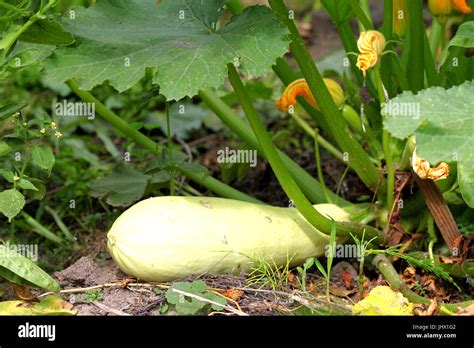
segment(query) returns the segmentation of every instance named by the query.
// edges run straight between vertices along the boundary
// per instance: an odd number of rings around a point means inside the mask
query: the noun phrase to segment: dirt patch
[[[72,294],[63,294],[64,299],[73,304],[79,315],[150,315],[154,308],[159,307],[164,300],[164,296],[157,296],[153,291],[143,289],[131,290],[127,288],[115,287],[99,289],[92,289],[87,292],[76,293]],[[119,270],[111,259],[101,263],[96,262],[90,256],[85,256],[61,272],[56,272],[53,276],[58,280],[63,290],[93,287],[99,285],[109,284],[118,280],[127,278],[127,276]]]

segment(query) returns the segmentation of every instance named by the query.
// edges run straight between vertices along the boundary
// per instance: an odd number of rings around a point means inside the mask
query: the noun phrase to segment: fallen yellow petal
[[[355,315],[413,315],[414,305],[407,300],[402,294],[393,290],[388,286],[378,286],[371,290],[368,296],[354,305],[351,312]]]

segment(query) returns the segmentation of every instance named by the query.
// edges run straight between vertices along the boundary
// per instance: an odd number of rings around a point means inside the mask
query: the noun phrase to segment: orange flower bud
[[[276,103],[279,111],[283,112],[287,111],[290,106],[294,107],[297,103],[297,97],[301,96],[305,98],[312,106],[319,110],[319,106],[313,96],[307,83],[304,78],[293,81],[290,85],[288,85],[282,95]],[[333,80],[324,77],[324,81],[331,94],[335,103],[339,107],[343,107],[345,98],[343,90],[339,84]]]
[[[451,0],[428,0],[428,5],[429,9],[433,16],[447,16],[451,14],[453,10],[451,2]]]
[[[393,5],[393,33],[401,37],[405,35],[407,24],[408,16],[408,12],[405,0],[394,0]]]
[[[385,39],[382,33],[374,30],[363,32],[361,33],[357,43],[360,53],[358,56],[357,64],[356,64],[359,69],[363,71],[364,77],[366,76],[366,71],[370,68],[374,67],[378,62],[379,58],[383,51],[385,47],[386,43]]]
[[[437,16],[441,21],[445,21],[446,17],[452,15],[454,11],[464,14],[468,14],[472,12],[472,10],[469,6],[467,0],[428,0],[428,5],[431,12],[433,16]]]
[[[452,0],[452,4],[455,10],[461,13],[466,14],[472,13],[472,9],[469,6],[467,2],[467,0]]]

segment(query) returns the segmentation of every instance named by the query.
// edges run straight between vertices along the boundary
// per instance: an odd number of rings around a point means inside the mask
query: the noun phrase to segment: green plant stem
[[[342,184],[349,170],[349,166],[347,166],[342,175],[337,185],[336,192],[337,196],[338,194],[339,196],[342,185]]]
[[[380,177],[379,173],[367,154],[349,131],[342,116],[316,67],[310,54],[306,48],[295,24],[288,16],[288,12],[282,0],[269,0],[270,5],[277,14],[280,20],[289,28],[291,41],[290,48],[312,93],[315,98],[328,125],[331,137],[336,141],[340,149],[348,154],[351,166],[370,190],[376,190],[377,184],[385,189],[385,182]]]
[[[435,59],[430,50],[428,38],[425,31],[424,36],[424,63],[427,80],[430,86],[441,86],[441,79],[437,70]]]
[[[392,71],[397,68],[396,64],[391,63],[399,59],[397,54],[387,54],[382,61],[381,66],[381,74],[383,82],[387,90],[389,95],[395,95],[397,91],[394,85],[393,80],[393,74],[398,80],[397,76],[400,74]],[[380,30],[384,36],[386,40],[387,44],[385,50],[389,51],[393,51],[394,42],[392,42],[393,36],[394,21],[393,17],[394,13],[394,5],[393,0],[385,0],[383,3],[384,9],[383,20],[383,24]]]
[[[255,203],[263,204],[263,202],[253,197],[247,195],[229,186],[224,184],[218,180],[209,175],[202,175],[201,173],[197,173],[189,169],[178,166],[173,166],[174,169],[193,181],[215,193],[222,197],[244,201],[248,202]]]
[[[413,152],[415,148],[415,146],[414,139],[415,139],[414,135],[411,135],[406,141],[404,150],[402,154],[402,159],[401,157],[399,168],[402,170],[409,170],[411,166],[411,160]]]
[[[2,58],[5,58],[7,53],[20,36],[28,30],[34,23],[43,18],[44,14],[57,4],[57,0],[50,0],[47,5],[40,9],[39,11],[29,18],[29,20],[18,30],[12,35],[4,37],[7,40],[0,40],[0,50],[3,49]]]
[[[372,22],[366,11],[365,7],[369,4],[364,0],[365,4],[364,8],[362,8],[361,3],[360,5],[359,0],[348,0],[348,2],[351,8],[356,15],[359,23],[362,28],[360,29],[370,30],[374,30],[374,27]]]
[[[298,210],[309,223],[322,232],[327,234],[331,234],[331,227],[333,222],[318,212],[307,199],[290,174],[272,142],[271,138],[259,117],[234,65],[228,64],[229,79],[253,130],[262,149],[284,191],[293,202]],[[381,238],[380,232],[371,227],[350,223],[337,223],[337,230],[340,236],[348,236],[352,232],[359,235],[366,229],[373,237]]]
[[[45,206],[45,210],[52,216],[56,223],[56,224],[63,233],[66,238],[71,242],[75,244],[77,243],[76,239],[65,224],[61,218],[55,210],[48,206]]]
[[[419,295],[408,288],[406,284],[400,279],[399,275],[391,263],[385,255],[376,255],[373,260],[373,265],[377,267],[380,272],[384,277],[393,289],[400,291],[410,302],[417,304],[429,304],[431,303],[430,299],[424,297]],[[441,304],[441,311],[457,312],[458,307],[464,308],[474,303],[474,300],[464,301],[466,302],[447,304]]]
[[[431,213],[427,212],[428,215],[427,226],[428,235],[430,236],[430,241],[428,246],[428,250],[430,258],[434,264],[433,248],[434,244],[438,241],[436,234],[433,216],[432,217]]]
[[[424,197],[421,191],[418,191],[416,194],[408,199],[402,210],[402,217],[407,217],[412,215],[419,214],[420,210],[426,208],[426,202]],[[447,179],[438,181],[436,183],[442,194],[447,191],[453,186],[456,181],[457,175],[457,170],[456,166],[450,166],[450,174]]]
[[[376,255],[373,260],[373,265],[377,267],[380,272],[388,282],[392,288],[401,292],[410,302],[418,304],[429,304],[430,300],[424,297],[417,294],[408,288],[404,282],[400,279],[399,275],[391,263],[385,255]]]
[[[63,240],[48,229],[32,217],[25,212],[22,212],[22,215],[26,223],[36,232],[40,235],[49,240],[57,244],[62,244]]]
[[[0,1],[0,7],[2,7],[17,13],[21,15],[25,14],[24,13],[24,11],[19,10],[19,9],[12,5],[6,3],[2,1]]]
[[[319,134],[319,132],[311,127],[304,119],[295,113],[290,113],[291,116],[299,126],[321,146],[330,153],[336,158],[343,162],[344,162],[343,155],[342,153],[329,142]]]
[[[199,91],[199,96],[203,101],[221,120],[228,128],[250,147],[257,150],[260,156],[266,159],[265,155],[253,132],[245,122],[212,90],[208,88]],[[305,194],[313,203],[317,203],[326,202],[323,190],[321,184],[289,157],[285,154],[278,150],[280,156],[286,167]],[[329,192],[332,201],[341,206],[348,206],[353,204],[339,197],[333,193]]]
[[[409,29],[410,33],[409,52],[409,63],[407,69],[408,78],[412,92],[416,93],[424,88],[424,55],[420,53],[420,48],[423,49],[424,45],[424,37],[425,33],[423,11],[423,0],[412,0],[407,1],[407,5],[409,13]]]
[[[350,106],[346,104],[342,110],[342,114],[346,122],[354,131],[362,136],[366,141],[373,156],[378,160],[384,155],[381,152],[380,144],[375,137],[370,125],[368,122],[363,123],[362,119],[356,111]]]
[[[441,38],[445,36],[445,24],[441,24],[437,19],[433,19],[430,36],[429,39],[429,45],[431,54],[435,61],[436,61],[437,56],[439,47],[441,42]]]
[[[318,177],[319,181],[321,184],[327,201],[331,203],[332,203],[330,196],[329,196],[327,187],[325,183],[324,177],[321,164],[321,161],[319,149],[319,133],[317,129],[314,132],[314,144],[316,161]]]
[[[391,209],[394,203],[394,196],[395,174],[395,169],[393,165],[392,153],[390,143],[390,134],[384,128],[382,136],[382,146],[385,154],[385,158],[387,173],[387,191],[386,202],[388,209]],[[379,68],[375,67],[373,70],[373,75],[375,79],[380,102],[380,103],[384,104],[388,101],[386,100]]]
[[[80,89],[79,84],[74,80],[69,80],[67,84],[75,94],[79,96],[83,101],[95,104],[96,111],[103,119],[122,132],[131,140],[138,145],[151,152],[153,155],[158,156],[161,154],[161,150],[154,141],[137,130],[132,127],[104,105],[89,92]],[[194,173],[181,167],[176,167],[175,169],[198,184],[223,197],[251,202],[262,203],[255,198],[245,194],[229,186],[210,176],[203,176]]]
[[[173,161],[172,151],[172,138],[171,131],[172,133],[170,122],[170,118],[169,103],[167,100],[165,107],[166,120],[167,126],[167,130],[168,152],[169,160],[172,164]],[[175,180],[174,173],[175,172],[171,173],[170,182],[170,195],[173,196],[175,195]]]

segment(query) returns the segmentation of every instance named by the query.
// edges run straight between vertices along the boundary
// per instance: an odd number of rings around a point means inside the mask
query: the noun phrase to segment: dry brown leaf
[[[29,289],[22,285],[16,284],[11,284],[17,298],[21,300],[28,301],[32,301],[36,299],[36,296],[31,293]]]
[[[464,308],[460,307],[458,307],[457,315],[470,316],[474,316],[474,304],[472,304],[469,306]]]
[[[439,310],[439,308],[436,299],[431,299],[429,305],[425,304],[417,304],[414,309],[413,314],[417,316],[432,316],[438,314]]]

